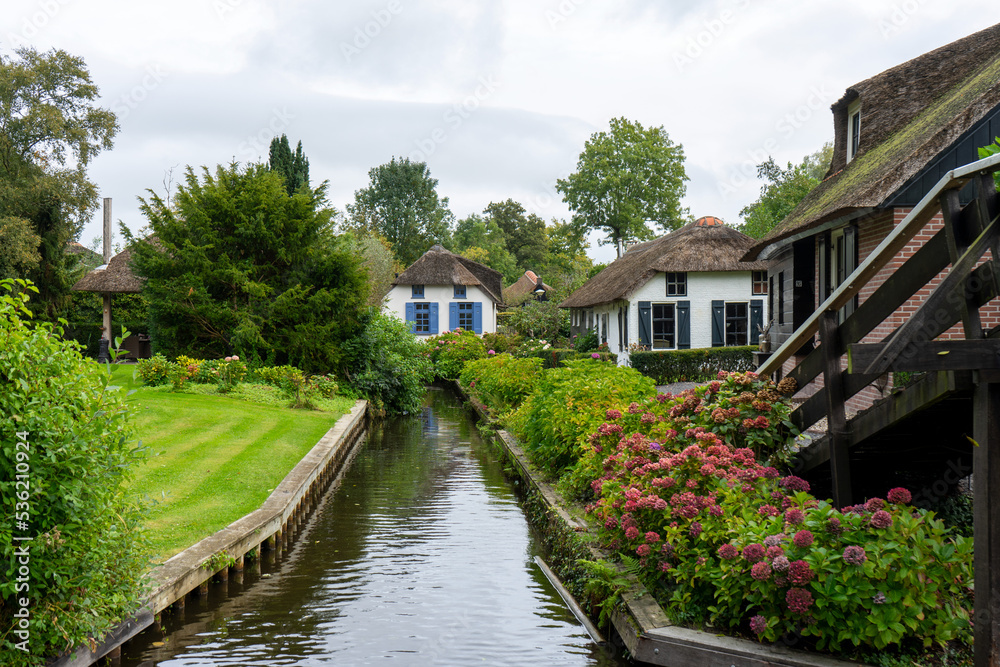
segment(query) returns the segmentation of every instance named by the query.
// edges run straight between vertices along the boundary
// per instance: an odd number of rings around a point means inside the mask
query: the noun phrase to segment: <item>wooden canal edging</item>
[[[851,662],[778,645],[765,645],[754,641],[726,636],[673,625],[663,610],[637,579],[632,588],[623,594],[623,602],[612,615],[612,624],[634,660],[641,663],[669,667],[866,667],[860,663]],[[544,507],[547,533],[575,534],[581,537],[592,559],[606,559],[611,555],[595,547],[597,540],[580,507],[566,507],[555,490],[530,463],[516,438],[505,430],[496,430],[492,439],[510,465],[508,469],[522,481],[530,502],[537,502]],[[493,423],[486,407],[469,396],[457,380],[454,385],[484,423]],[[556,554],[555,558],[566,559],[565,555]]]
[[[339,419],[282,481],[258,509],[169,559],[150,573],[151,591],[141,609],[131,618],[121,623],[92,650],[86,645],[69,654],[47,661],[47,667],[87,667],[105,656],[116,656],[124,643],[152,624],[161,612],[171,606],[182,609],[188,594],[205,593],[212,577],[228,578],[229,569],[242,573],[245,556],[249,553],[259,558],[261,550],[280,549],[289,541],[289,534],[297,529],[320,498],[320,492],[331,480],[335,479],[365,433],[368,402],[360,399],[349,412]],[[218,567],[205,567],[216,559],[221,563]]]

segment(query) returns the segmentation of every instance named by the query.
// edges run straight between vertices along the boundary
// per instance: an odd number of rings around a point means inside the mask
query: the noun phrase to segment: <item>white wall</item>
[[[384,312],[396,314],[400,319],[405,321],[405,304],[409,302],[437,302],[439,306],[439,333],[449,329],[449,303],[454,302],[482,302],[482,324],[484,333],[492,333],[496,331],[496,305],[490,297],[478,286],[466,286],[466,299],[455,299],[453,285],[439,286],[424,285],[424,299],[412,299],[412,285],[397,285],[390,290],[383,308]]]

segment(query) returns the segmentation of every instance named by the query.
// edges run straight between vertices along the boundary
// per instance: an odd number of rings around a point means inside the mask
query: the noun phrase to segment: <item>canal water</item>
[[[239,580],[213,585],[208,595],[189,599],[184,611],[163,614],[163,626],[146,632],[122,650],[124,666],[292,665],[509,665],[518,667],[540,665],[618,666],[629,663],[595,646],[532,559],[540,551],[509,482],[459,399],[451,391],[431,388],[421,415],[390,420],[374,426],[337,488],[332,488],[285,553],[266,552]]]

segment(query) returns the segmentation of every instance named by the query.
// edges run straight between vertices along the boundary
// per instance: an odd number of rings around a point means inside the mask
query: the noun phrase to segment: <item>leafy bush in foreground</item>
[[[145,546],[141,538],[141,513],[124,486],[140,456],[122,392],[108,388],[108,373],[95,362],[82,358],[75,343],[65,341],[59,328],[48,323],[28,324],[27,294],[10,295],[14,281],[0,281],[0,376],[5,378],[0,397],[0,664],[15,666],[44,664],[46,658],[98,638],[137,607],[143,588],[141,579],[146,570]],[[34,289],[19,280],[20,289]]]
[[[458,378],[467,362],[487,357],[487,350],[481,338],[472,331],[459,328],[452,331],[446,331],[439,335],[428,339],[427,343],[429,347],[435,375],[440,378],[453,379]]]
[[[629,365],[645,375],[654,379],[657,384],[668,384],[678,382],[702,382],[714,380],[719,371],[736,372],[754,371],[753,354],[759,346],[752,346],[704,348],[700,349],[661,351],[638,351],[630,354]]]
[[[371,402],[375,409],[391,414],[403,414],[417,412],[420,408],[426,383],[433,379],[432,365],[428,357],[425,344],[410,331],[410,326],[397,318],[375,312],[367,315],[360,335],[345,343],[344,347],[348,355],[348,379],[352,387]]]
[[[771,642],[788,633],[813,638],[819,648],[838,650],[845,644],[881,648],[910,639],[927,646],[956,639],[971,640],[972,541],[963,537],[950,538],[942,523],[926,512],[909,507],[910,492],[895,488],[885,501],[878,498],[840,512],[809,494],[806,480],[782,476],[776,468],[763,466],[750,448],[732,446],[733,433],[714,433],[711,429],[727,422],[694,426],[699,416],[716,414],[704,393],[686,392],[661,402],[666,414],[655,415],[651,410],[608,411],[606,422],[592,435],[593,459],[601,462],[603,475],[592,483],[599,498],[587,508],[599,521],[605,546],[641,561],[647,584],[678,619],[747,630]],[[760,381],[749,374],[726,378],[724,382]],[[742,425],[750,432],[758,420],[745,417]]]

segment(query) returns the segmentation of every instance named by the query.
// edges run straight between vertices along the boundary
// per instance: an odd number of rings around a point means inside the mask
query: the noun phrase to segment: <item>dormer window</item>
[[[851,161],[857,153],[860,145],[861,122],[860,101],[858,99],[848,107],[847,158],[847,162]]]

